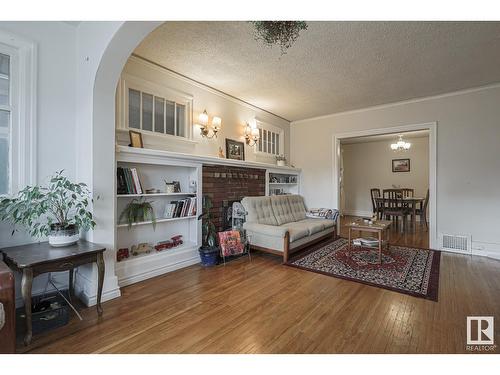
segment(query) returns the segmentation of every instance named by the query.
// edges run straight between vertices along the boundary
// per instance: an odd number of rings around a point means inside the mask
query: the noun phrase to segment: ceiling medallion
[[[298,37],[301,30],[306,30],[308,27],[307,22],[303,21],[251,21],[254,27],[255,40],[262,40],[267,45],[271,47],[274,45],[279,45],[281,50],[281,56],[287,53],[287,49],[291,47]]]

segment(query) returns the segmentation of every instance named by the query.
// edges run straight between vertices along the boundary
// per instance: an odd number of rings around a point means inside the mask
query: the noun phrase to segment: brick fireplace
[[[246,196],[265,196],[265,169],[235,167],[216,165],[204,165],[203,170],[202,185],[203,195],[207,195],[211,197],[213,204],[212,213],[215,226],[217,231],[228,229],[224,219],[227,211],[234,201],[239,201]]]

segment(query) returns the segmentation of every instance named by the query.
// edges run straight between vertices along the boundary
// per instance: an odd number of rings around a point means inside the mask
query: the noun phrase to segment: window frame
[[[142,133],[157,137],[163,137],[175,141],[192,141],[193,133],[192,129],[193,125],[193,96],[168,87],[162,86],[132,75],[125,73],[121,76],[118,88],[119,96],[117,114],[118,119],[117,124],[117,129],[126,131],[131,130],[138,131]],[[155,131],[155,106],[156,98],[160,98],[166,101],[174,102],[185,106],[186,118],[186,122],[184,128],[185,136],[174,135],[165,133],[160,133]],[[140,109],[141,125],[142,123],[142,93],[146,94],[153,95],[153,104],[152,113],[153,117],[152,130],[147,130],[129,127],[129,89],[135,90],[141,92]],[[176,133],[177,131],[175,116],[177,115],[177,107],[174,107],[174,128]],[[163,113],[164,119],[164,129],[166,129],[166,104],[164,104],[164,109]]]
[[[26,186],[36,183],[36,112],[37,72],[36,68],[37,54],[37,49],[34,43],[18,36],[4,31],[0,31],[0,52],[9,55],[10,59],[9,94],[10,104],[6,106],[0,106],[0,109],[7,109],[10,113],[9,133],[10,138],[9,147],[9,191],[1,196],[13,196]]]
[[[275,157],[278,155],[284,155],[285,133],[284,129],[257,119],[256,120],[257,129],[269,131],[279,135],[279,153],[271,153],[263,151],[259,151],[260,144],[263,140],[263,137],[259,139],[259,145],[254,146],[254,152],[259,155],[270,157]]]

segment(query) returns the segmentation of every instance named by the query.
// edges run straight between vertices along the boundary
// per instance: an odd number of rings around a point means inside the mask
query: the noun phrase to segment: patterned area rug
[[[340,238],[332,242],[301,254],[289,261],[286,265],[334,277],[358,282],[431,300],[437,301],[438,295],[440,251],[391,245],[388,251],[384,248],[382,258],[382,265],[378,264],[378,249],[354,246],[349,251],[347,239]]]

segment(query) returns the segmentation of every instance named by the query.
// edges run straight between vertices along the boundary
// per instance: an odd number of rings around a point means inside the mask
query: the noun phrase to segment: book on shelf
[[[132,168],[130,169],[131,171],[134,185],[135,191],[136,189],[136,194],[142,194],[142,190],[141,183],[139,179],[138,173],[136,168]]]
[[[192,216],[196,215],[196,197],[187,198],[180,200],[172,201],[166,205],[164,215],[165,218],[175,218]]]
[[[143,194],[142,184],[140,180],[139,174],[136,168],[117,167],[117,194]]]

